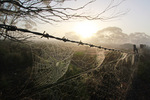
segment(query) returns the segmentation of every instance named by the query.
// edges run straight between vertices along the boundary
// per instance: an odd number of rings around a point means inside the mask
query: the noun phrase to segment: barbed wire
[[[102,49],[110,51],[125,52],[121,50],[112,49],[100,46],[97,46],[93,44],[85,43],[81,41],[78,41],[70,40],[64,37],[62,38],[51,35],[50,35],[44,31],[43,33],[35,32],[31,31],[26,29],[18,28],[15,26],[0,24],[0,28],[3,28],[7,30],[8,31],[18,31],[30,33],[41,36],[41,38],[44,37],[48,39],[51,38],[65,42],[69,42],[78,44],[79,45],[86,45],[90,47],[94,47],[100,49]],[[48,88],[51,88],[66,82],[69,80],[71,80],[81,76],[82,75],[89,72],[95,71],[97,68],[91,68],[93,69],[89,69],[77,74],[67,78],[59,81],[53,84],[51,84],[38,88],[39,89],[33,88],[31,89],[30,93],[26,93],[20,96],[21,97],[25,95],[25,96],[29,94],[32,95],[34,95],[40,91],[44,90]]]
[[[65,42],[69,42],[78,44],[79,45],[86,45],[90,47],[93,47],[106,50],[111,51],[124,52],[121,50],[113,49],[100,46],[95,45],[93,44],[85,43],[80,40],[81,41],[76,41],[65,38],[65,36],[62,38],[54,36],[49,34],[44,31],[43,33],[31,31],[26,29],[18,28],[15,26],[10,25],[0,24],[0,28],[3,28],[7,30],[8,31],[18,31],[30,33],[41,36],[42,39],[44,37],[48,39],[51,38]]]

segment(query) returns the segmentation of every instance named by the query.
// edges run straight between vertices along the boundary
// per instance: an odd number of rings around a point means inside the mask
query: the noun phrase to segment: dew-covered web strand
[[[95,70],[99,70],[101,73],[102,74],[98,77],[103,77],[101,78],[99,79],[102,80],[104,79],[102,78],[109,73],[113,73],[115,77],[115,79],[119,79],[118,82],[120,82],[121,85],[123,81],[119,81],[121,76],[123,71],[128,69],[131,70],[130,75],[130,79],[128,79],[128,86],[125,86],[126,90],[124,91],[127,91],[132,80],[134,69],[132,66],[128,66],[128,68],[123,68],[125,67],[120,65],[122,65],[126,62],[132,61],[133,57],[132,59],[131,54],[121,53],[119,53],[118,57],[115,59],[114,59],[106,64],[101,66],[101,65],[105,59],[105,54],[109,53],[109,51],[106,52],[106,51],[98,49],[94,49],[94,55],[96,55],[96,57],[92,60],[94,61],[86,62],[86,57],[87,57],[92,54],[91,53],[90,50],[93,50],[89,47],[85,47],[86,49],[82,51],[83,53],[84,54],[77,59],[76,60],[72,59],[75,53],[80,51],[79,49],[83,46],[76,46],[73,50],[68,47],[65,47],[65,45],[61,46],[61,44],[49,44],[49,46],[46,44],[45,46],[43,42],[42,44],[31,44],[31,50],[33,58],[33,62],[34,62],[33,66],[31,68],[30,75],[29,79],[25,82],[24,87],[24,88],[20,94],[20,97],[22,94],[26,94],[25,96],[31,97],[31,98],[36,95],[39,94],[43,95],[45,90],[48,90],[54,87],[57,87],[59,92],[58,84],[59,85],[67,85],[66,82],[70,81],[74,81],[79,77],[81,77],[86,78],[84,77],[88,72],[92,72]],[[92,68],[87,69],[83,68],[81,72],[67,77],[63,80],[59,80],[67,71],[71,61],[73,60],[77,67],[81,65],[77,63],[80,61],[84,64],[80,67],[85,67],[89,64],[95,66]],[[105,72],[101,71],[101,68],[105,67],[106,69],[108,64],[112,64],[114,66],[112,66],[106,71]],[[30,86],[30,83],[34,83],[34,85],[33,86],[29,88],[28,83]],[[41,89],[39,90],[41,91],[35,91],[33,90],[37,88]],[[30,91],[32,91],[31,95],[27,93]],[[121,66],[119,70],[116,68],[119,66]],[[106,91],[104,90],[100,90],[104,92]],[[123,96],[123,94],[121,93],[119,94]],[[112,92],[114,91],[109,91]]]
[[[100,66],[104,60],[105,57],[104,50],[102,50],[96,49],[96,53],[97,57],[98,61],[97,62],[93,62],[93,64],[96,63],[97,65],[93,68],[86,70],[85,70],[80,73],[76,74],[72,76],[70,76],[65,80],[59,81],[56,80],[55,82],[50,82],[47,84],[45,84],[44,80],[45,81],[49,80],[44,76],[48,76],[51,75],[47,73],[51,73],[49,71],[45,71],[45,73],[41,75],[40,75],[42,79],[36,82],[40,82],[38,84],[34,84],[36,85],[35,87],[43,86],[48,85],[50,86],[46,88],[42,88],[44,89],[40,91],[34,91],[34,93],[31,93],[33,94],[28,96],[31,97],[38,94],[38,93],[41,94],[39,93],[44,93],[44,91],[48,90],[53,87],[57,87],[57,85],[62,85],[62,84],[66,85],[68,84],[64,84],[68,81],[72,81],[75,80],[79,77],[81,77],[85,74],[92,71],[97,69],[101,69],[101,66]],[[115,64],[112,69],[115,68],[115,70],[110,70],[110,72],[109,70],[105,72],[100,72],[102,73],[100,77],[101,77],[105,76],[105,74],[107,75],[108,71],[109,73],[114,73],[116,79],[120,79],[120,75],[123,75],[120,73],[124,70],[125,70],[122,66],[121,69],[117,70],[116,71],[116,67],[117,67],[124,63],[125,60],[125,62],[130,61],[129,57],[131,56],[123,53],[120,53],[118,58],[111,61],[112,62],[108,62],[108,64],[112,64],[116,63]],[[52,48],[53,48],[53,51],[50,51],[54,53],[55,51],[58,53],[56,53],[54,57],[53,55],[46,51],[44,51],[46,55],[52,55],[50,56],[54,59],[58,57],[60,58],[58,59],[60,60],[55,60],[55,65],[59,66],[57,65],[60,65],[56,63],[59,61],[64,61],[65,57],[64,59],[64,55],[65,54],[67,58],[65,59],[67,60],[71,60],[73,56],[73,54],[76,52],[73,52],[68,55],[67,54],[68,52],[65,48],[64,52],[65,51],[63,54],[59,47],[58,47],[59,49],[55,48],[53,45],[53,47],[48,47],[43,50],[52,50]],[[85,52],[84,50],[84,55],[82,56],[80,60],[82,61],[80,62],[84,62],[84,60],[86,57],[87,54],[88,56],[88,50],[89,52],[90,48],[86,48]],[[46,56],[42,56],[44,59],[44,57],[49,60],[53,60],[52,59],[48,59],[48,57]],[[124,96],[123,93],[120,92],[117,94]],[[128,83],[129,83],[133,80],[128,80],[127,84]],[[129,86],[126,86],[126,92],[127,90]],[[103,59],[98,58],[99,57],[101,57],[102,55]],[[40,67],[44,65],[39,65],[41,66],[36,68],[42,68]],[[131,65],[130,67],[129,65],[129,69],[132,69]],[[101,90],[102,92],[106,92],[105,90]],[[69,66],[70,61],[69,61],[67,66]],[[57,67],[53,65],[52,67]],[[132,70],[130,74],[134,73],[132,72]],[[121,80],[120,83],[121,84],[122,84]],[[58,44],[56,47],[59,46]],[[60,59],[62,57],[63,59]],[[79,64],[76,65],[79,66]],[[59,76],[58,80],[60,78]],[[60,56],[57,55],[62,55]],[[54,73],[57,74],[59,73]],[[41,76],[44,75],[43,77]],[[109,91],[112,92],[114,91]],[[74,62],[76,62],[75,60]],[[40,61],[39,63],[41,63]],[[105,66],[104,64],[103,66]],[[102,79],[104,78],[100,78]],[[58,84],[56,83],[58,82]],[[60,52],[62,53],[59,53]],[[86,64],[85,65],[86,67]],[[106,66],[107,68],[107,65]],[[40,84],[42,85],[39,85]],[[59,91],[59,88],[58,89]],[[56,50],[57,49],[57,51]]]
[[[35,80],[31,82],[35,82],[34,81],[38,79],[37,83],[38,82],[39,83],[34,87],[36,87],[40,86],[38,84],[45,85],[47,84],[43,83],[48,80],[45,76],[51,76],[51,75],[47,73],[51,73],[49,71],[45,71],[42,75],[39,75],[40,76],[35,79],[31,79],[31,80]],[[36,58],[35,60],[36,64],[34,68],[33,66],[33,69],[31,73],[33,74],[32,76],[32,78],[34,74],[36,74],[38,75],[39,73],[37,69],[41,69],[44,67],[41,67],[45,65],[46,66],[45,64],[39,64],[43,62],[36,62]],[[65,61],[64,54],[68,54],[69,53],[68,50],[69,50],[68,48],[66,53],[66,49],[64,53],[63,54],[62,52],[59,47],[59,51],[60,50],[59,52],[61,52],[63,55],[62,58],[63,58],[62,61],[64,61],[64,59]],[[48,54],[50,52],[45,52],[44,50],[48,51],[49,49],[49,48],[46,48],[41,50],[43,51],[47,54],[46,55],[51,56],[52,56],[52,54]],[[70,58],[73,54],[73,51],[72,53],[67,56],[66,55],[67,59],[69,58],[69,60],[71,60],[71,58]],[[32,54],[34,55],[38,57],[40,57],[36,55],[38,54]],[[49,59],[47,60],[51,60],[46,57],[45,60]],[[58,54],[60,56],[60,53],[59,54],[57,50],[57,53],[55,54]],[[67,67],[69,65],[70,61],[68,62]],[[45,56],[44,57],[41,55],[40,55],[43,59]],[[52,84],[50,81],[48,84]],[[53,46],[52,47],[54,50],[55,50]],[[50,47],[50,49],[51,51],[52,49]],[[86,55],[82,58],[84,59],[84,58]],[[54,56],[52,57],[54,60]],[[56,66],[52,66],[53,68]],[[56,73],[54,74],[58,74],[60,73]],[[55,51],[52,52],[55,53]],[[50,66],[50,65],[51,64],[47,65]],[[55,58],[56,57],[58,56],[55,56]],[[42,48],[41,46],[40,48]],[[88,51],[87,49],[86,51]],[[94,61],[93,63],[95,63]]]
[[[51,51],[51,47],[47,48],[46,51],[50,50],[48,51],[50,52],[46,52],[49,54],[44,55],[46,54],[43,54],[42,57],[43,61],[45,57],[46,58],[45,61],[48,60],[50,61],[48,62],[46,66],[44,63],[45,62],[36,62],[35,68],[35,72],[38,73],[36,69],[39,69],[37,70],[42,72],[42,75],[39,75],[39,77],[37,77],[39,81],[37,82],[40,84],[41,84],[46,81],[48,82],[48,78],[47,80],[48,76],[47,78],[48,75],[50,79],[50,76],[51,76],[52,79],[52,76],[56,77],[60,77],[58,75],[62,73],[58,73],[59,69],[58,66],[59,62],[58,64],[59,61],[61,66],[60,67],[61,69],[63,65],[65,68],[65,65],[67,65],[66,68],[69,64],[68,63],[71,61],[64,61],[66,56],[69,58],[67,55],[63,55],[66,53],[63,53],[61,56],[61,52],[67,52],[68,52],[69,55],[73,56],[70,54],[69,53],[68,51],[64,51],[60,50],[60,49],[59,47],[61,46],[58,46],[59,49],[57,49],[57,47],[52,46],[52,50],[54,51]],[[45,66],[50,69],[52,70],[44,70],[43,66]],[[48,85],[49,84],[51,84],[54,82],[50,81],[52,82],[49,81]],[[54,59],[47,59],[48,57],[52,58]],[[56,75],[49,75],[51,74],[56,74]],[[56,81],[57,79],[52,80],[54,81],[54,80]],[[42,50],[43,52],[44,53],[45,51]],[[67,59],[65,60],[69,60],[71,59]],[[42,83],[40,83],[40,82],[43,82]],[[42,61],[41,59],[40,61]],[[66,64],[64,64],[65,62]],[[42,81],[44,82],[41,81],[42,80],[44,80]]]

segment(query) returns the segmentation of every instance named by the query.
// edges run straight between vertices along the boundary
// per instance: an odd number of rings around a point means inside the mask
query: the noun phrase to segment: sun
[[[75,31],[77,35],[79,35],[83,38],[88,38],[94,35],[98,30],[98,25],[95,23],[91,21],[82,21],[84,22],[79,22],[75,25],[74,30]]]

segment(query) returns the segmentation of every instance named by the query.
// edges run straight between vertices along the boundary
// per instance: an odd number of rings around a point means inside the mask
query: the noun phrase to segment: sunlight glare
[[[74,30],[75,31],[77,35],[79,35],[83,38],[88,38],[94,35],[98,30],[98,25],[95,23],[91,21],[85,21],[81,22],[78,22],[75,27]]]

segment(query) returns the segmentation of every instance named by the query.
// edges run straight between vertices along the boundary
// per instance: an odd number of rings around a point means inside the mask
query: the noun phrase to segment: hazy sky
[[[150,27],[149,29],[150,23],[150,0],[125,0],[121,5],[117,7],[116,12],[122,11],[126,11],[129,10],[129,12],[125,15],[111,21],[104,22],[102,21],[94,21],[95,24],[98,25],[99,30],[100,30],[107,27],[113,26],[120,27],[123,31],[123,32],[128,34],[136,32],[144,32],[149,35],[150,35]],[[36,29],[39,31],[45,31],[45,30],[49,33],[55,35],[62,36],[67,32],[72,32],[74,27],[75,27],[78,22],[72,22],[68,21],[70,22],[65,22],[57,23],[57,25],[48,25],[50,24],[39,25],[40,28]],[[83,11],[90,13],[89,14],[97,13],[104,9],[109,4],[110,0],[97,0],[96,2],[86,7],[87,8]],[[77,7],[84,4],[86,2],[88,2],[88,0],[76,0],[74,1],[68,1],[62,4],[62,6],[68,6],[76,8]],[[114,1],[118,1],[120,0],[116,0]],[[108,13],[109,14],[112,12]],[[106,15],[107,17],[107,12]]]

